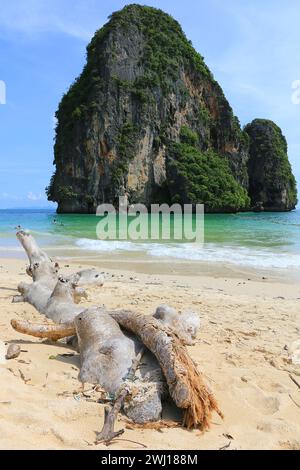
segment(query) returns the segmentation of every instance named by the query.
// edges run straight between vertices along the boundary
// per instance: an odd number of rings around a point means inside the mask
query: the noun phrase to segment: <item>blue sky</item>
[[[6,105],[0,104],[0,208],[47,206],[44,190],[54,169],[52,165],[53,158],[54,116],[59,100],[76,76],[80,74],[85,61],[85,49],[94,32],[105,23],[110,13],[123,7],[127,1],[82,0],[1,0],[0,17],[0,80],[6,84]],[[300,187],[300,137],[300,104],[292,103],[292,83],[300,79],[299,31],[300,5],[299,0],[253,0],[251,2],[244,0],[167,0],[135,2],[161,8],[172,15],[178,20],[198,51],[204,56],[207,64],[219,82],[235,112],[243,125],[258,117],[271,119],[280,125],[288,141],[290,159]],[[296,89],[296,98],[300,98]]]

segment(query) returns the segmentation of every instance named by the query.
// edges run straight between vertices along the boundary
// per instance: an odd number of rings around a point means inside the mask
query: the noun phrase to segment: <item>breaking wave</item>
[[[166,243],[143,243],[128,241],[113,241],[95,240],[83,238],[76,241],[76,246],[85,251],[91,251],[100,253],[127,252],[138,252],[154,258],[186,260],[208,263],[230,264],[244,266],[264,268],[300,268],[300,255],[293,253],[278,251],[269,249],[234,246],[227,246],[215,244],[205,244],[204,246],[193,243],[170,244]]]

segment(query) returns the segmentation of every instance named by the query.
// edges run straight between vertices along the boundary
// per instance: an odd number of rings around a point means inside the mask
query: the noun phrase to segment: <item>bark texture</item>
[[[105,309],[94,307],[83,312],[75,318],[75,322],[76,332],[78,336],[81,364],[79,379],[82,383],[99,384],[110,394],[114,394],[119,390],[131,367],[134,359],[136,355],[135,342],[124,334],[121,330],[117,322],[107,313]]]

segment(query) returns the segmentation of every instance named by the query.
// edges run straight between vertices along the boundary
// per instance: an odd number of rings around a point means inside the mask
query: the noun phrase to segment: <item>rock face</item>
[[[205,203],[207,211],[222,212],[233,212],[250,208],[248,169],[249,139],[247,133],[241,130],[240,125],[222,91],[205,64],[203,59],[194,49],[175,20],[160,10],[136,5],[130,5],[113,14],[106,25],[96,33],[87,49],[87,62],[82,73],[63,98],[58,108],[55,150],[55,160],[56,170],[47,189],[48,199],[58,202],[58,212],[94,212],[99,203],[118,203],[118,196],[126,195],[131,203],[141,202],[148,206],[152,203]]]
[[[287,142],[280,129],[275,123],[269,120],[259,119],[255,119],[252,123],[247,125],[245,129],[250,138],[250,144],[248,165],[249,179],[249,193],[254,210],[277,211],[286,211],[294,209],[297,203],[297,197],[296,182],[291,169],[287,154]]]

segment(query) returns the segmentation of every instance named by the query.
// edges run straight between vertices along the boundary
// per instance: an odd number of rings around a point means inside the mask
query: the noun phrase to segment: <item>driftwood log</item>
[[[92,283],[102,285],[103,281],[102,274],[93,269],[80,271],[68,277],[58,276],[58,266],[40,249],[32,236],[20,230],[17,235],[28,256],[30,265],[27,271],[33,279],[32,284],[21,283],[18,288],[21,295],[14,301],[28,301],[40,312],[56,323],[52,325],[40,325],[12,320],[11,324],[17,331],[37,337],[49,338],[56,340],[77,334],[81,358],[81,370],[78,378],[83,382],[101,384],[108,393],[118,394],[114,409],[110,414],[106,411],[106,418],[111,432],[112,417],[120,405],[137,423],[160,419],[161,403],[163,392],[162,370],[170,394],[177,407],[184,410],[183,425],[188,428],[208,428],[213,410],[222,416],[215,399],[211,392],[205,385],[202,377],[185,348],[185,344],[192,344],[199,324],[199,317],[194,312],[185,312],[179,315],[175,310],[165,305],[158,308],[153,317],[130,311],[109,311],[96,307],[86,310],[76,304],[76,297],[84,294],[83,289],[78,289],[79,285]],[[126,391],[119,392],[134,361],[139,343],[137,337],[155,357],[159,364],[158,375],[152,374],[156,366],[151,365],[150,371],[133,383],[127,382]],[[133,335],[124,334],[120,327]]]
[[[75,305],[78,284],[103,284],[103,279],[95,269],[86,269],[67,277],[59,276],[58,278],[49,258],[39,248],[31,235],[21,232],[18,235],[27,252],[29,261],[36,261],[31,265],[30,272],[34,282],[30,284],[25,284],[19,287],[22,292],[22,298],[18,297],[15,301],[27,301],[48,318],[57,323],[66,323],[73,322],[78,315],[82,313],[81,319],[84,326],[80,326],[78,321],[77,336],[69,337],[68,342],[80,352],[81,366],[78,380],[95,384],[101,384],[106,391],[110,393],[119,387],[131,364],[137,347],[141,343],[134,337],[129,338],[120,329],[116,321],[107,315],[102,315],[101,320],[93,318],[92,308],[86,313],[84,307]],[[159,419],[162,411],[160,384],[152,381],[151,375],[140,379],[141,391],[145,392],[142,398],[138,396],[135,390],[131,401],[126,402],[126,410],[127,416],[131,416],[140,423]],[[58,340],[55,331],[51,331],[51,340]],[[150,368],[157,369],[159,364],[153,365],[150,357]],[[78,340],[81,344],[79,349]]]
[[[135,312],[122,310],[124,311],[108,311],[109,314],[118,322],[120,326],[138,336],[142,342],[155,356],[162,370],[168,385],[169,392],[173,400],[178,408],[184,409],[184,414],[183,425],[189,429],[196,428],[207,429],[210,425],[212,413],[214,410],[222,417],[222,413],[219,408],[215,398],[204,382],[201,374],[190,357],[185,347],[180,339],[174,331],[162,325],[159,321],[152,317],[143,315]],[[66,336],[65,332],[68,331],[68,336],[76,332],[75,325],[71,332],[70,324],[56,326],[55,332],[58,338],[59,332],[61,338]],[[12,325],[16,330],[25,333],[23,326],[17,320],[13,320]],[[26,334],[30,334],[33,329],[34,336],[37,336],[37,324],[31,329],[27,323]],[[45,338],[45,331],[48,325],[40,325],[41,333]],[[54,334],[52,329],[49,334]]]
[[[122,385],[135,358],[137,350],[141,349],[141,343],[134,335],[121,331],[120,326],[107,312],[104,308],[93,307],[84,311],[76,317],[74,322],[63,324],[62,328],[56,324],[52,325],[46,324],[39,325],[21,321],[11,320],[12,327],[21,333],[56,340],[72,336],[76,331],[80,356],[81,366],[78,378],[83,384],[87,383],[95,385],[101,385],[105,391],[113,397]],[[164,382],[162,376],[156,373],[159,366],[152,355],[146,354],[143,372],[147,365],[148,372],[144,374],[140,373],[138,379],[138,387],[134,384],[131,390],[132,399],[126,401],[125,412],[134,422],[143,423],[160,419],[162,411],[162,391]]]

